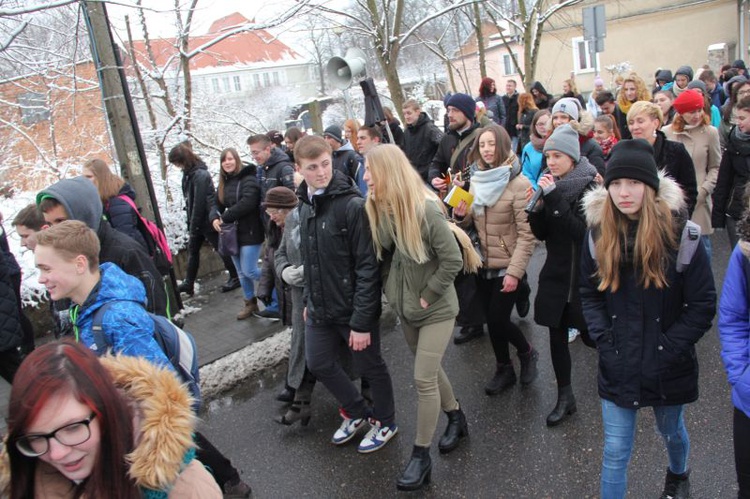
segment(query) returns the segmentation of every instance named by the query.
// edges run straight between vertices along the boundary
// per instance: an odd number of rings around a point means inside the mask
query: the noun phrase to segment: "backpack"
[[[139,221],[138,228],[147,244],[149,256],[151,257],[160,273],[164,276],[168,274],[173,261],[172,253],[169,247],[167,239],[163,231],[153,222],[142,215],[132,199],[128,195],[122,195],[116,196],[127,203],[135,212]]]
[[[194,400],[193,408],[197,414],[202,402],[200,388],[197,348],[194,339],[190,333],[178,327],[165,317],[146,312],[154,322],[154,330],[153,337],[167,358],[182,382],[186,384]],[[106,311],[113,302],[106,302],[95,311],[92,318],[92,332],[97,351],[106,352],[112,345],[108,343],[102,327],[103,318]]]
[[[690,264],[699,244],[701,244],[701,229],[699,225],[691,221],[687,221],[682,231],[679,248],[676,261],[676,269],[678,273],[682,273],[685,269]],[[595,243],[591,231],[589,231],[588,240],[588,245],[591,256],[595,261]]]

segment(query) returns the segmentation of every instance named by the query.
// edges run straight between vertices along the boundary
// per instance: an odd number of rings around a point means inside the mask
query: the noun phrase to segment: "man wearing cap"
[[[351,143],[343,137],[342,128],[336,125],[332,125],[325,129],[324,137],[330,146],[333,152],[333,165],[334,169],[340,171],[349,177],[356,181],[357,172],[361,161],[361,158],[354,149]]]

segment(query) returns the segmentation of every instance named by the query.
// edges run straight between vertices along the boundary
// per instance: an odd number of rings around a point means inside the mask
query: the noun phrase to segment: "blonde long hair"
[[[383,232],[391,237],[397,249],[417,263],[425,263],[429,258],[422,236],[422,228],[425,217],[425,203],[430,201],[440,204],[436,195],[426,187],[421,178],[400,148],[391,144],[383,144],[372,148],[365,156],[366,164],[374,189],[370,189],[365,206],[375,247],[377,258],[382,261],[384,248],[381,235]]]
[[[670,252],[677,248],[677,240],[673,224],[673,215],[671,209],[665,201],[657,197],[656,190],[646,185],[635,240],[633,260],[636,271],[639,275],[639,282],[645,289],[653,285],[660,290],[667,286],[666,270]],[[616,292],[620,286],[620,269],[629,226],[629,219],[619,211],[608,193],[602,209],[601,220],[599,226],[600,236],[595,245],[596,258],[598,267],[596,274],[600,281],[598,290]]]
[[[125,180],[112,172],[106,162],[100,159],[92,159],[83,164],[83,169],[89,169],[97,180],[96,184],[102,203],[106,205],[111,198],[119,195],[119,191],[125,183]]]

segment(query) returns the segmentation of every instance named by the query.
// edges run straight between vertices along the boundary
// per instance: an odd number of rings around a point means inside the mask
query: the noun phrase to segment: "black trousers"
[[[195,440],[198,448],[196,450],[196,457],[201,463],[209,468],[218,485],[223,490],[224,485],[228,482],[233,482],[239,479],[239,473],[232,465],[230,460],[226,457],[201,433],[196,431],[195,434]]]
[[[195,234],[191,234],[188,243],[188,260],[185,280],[189,283],[194,283],[199,270],[200,260],[200,251],[204,241],[208,241],[214,249],[218,249],[218,233],[213,230],[208,230]],[[239,276],[230,257],[221,257],[225,268],[229,273],[231,278],[235,279]]]

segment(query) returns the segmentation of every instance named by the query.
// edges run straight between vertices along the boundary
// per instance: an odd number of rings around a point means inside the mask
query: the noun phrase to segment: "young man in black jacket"
[[[434,123],[426,113],[422,111],[420,105],[416,100],[410,99],[404,103],[402,109],[406,125],[404,133],[404,151],[412,166],[418,171],[424,182],[428,182],[428,176],[430,165],[440,144],[444,134]]]
[[[298,190],[298,196],[302,201],[299,214],[305,280],[304,284],[306,360],[309,369],[340,402],[343,422],[332,438],[332,444],[341,445],[352,439],[368,419],[372,427],[357,448],[360,453],[374,452],[386,444],[397,432],[393,391],[390,374],[380,352],[379,318],[381,311],[381,287],[379,265],[375,255],[369,224],[361,195],[351,179],[333,168],[332,149],[322,137],[305,136],[296,143],[294,155],[304,180]],[[352,356],[353,370],[369,382],[374,403],[371,411],[338,360],[342,342],[349,346]]]

